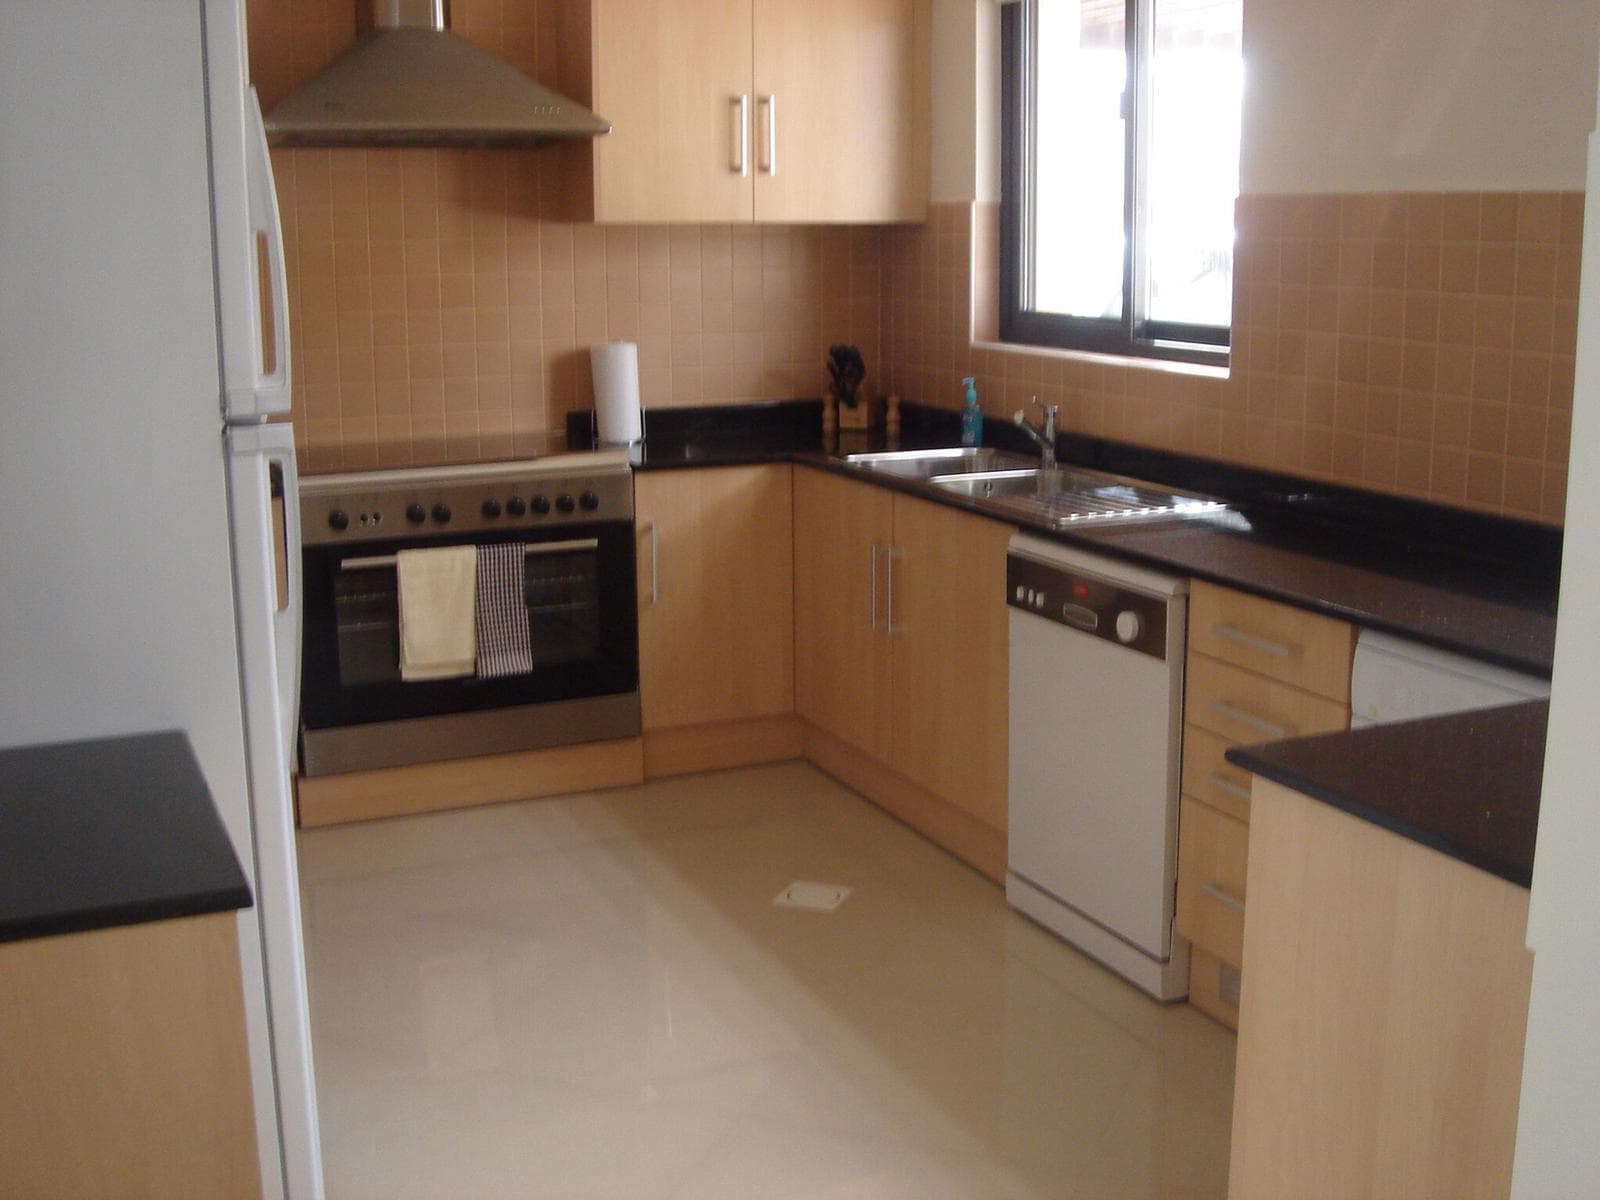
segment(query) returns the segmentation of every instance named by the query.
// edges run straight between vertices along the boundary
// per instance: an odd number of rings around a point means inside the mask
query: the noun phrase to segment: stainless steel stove
[[[328,474],[301,479],[300,498],[305,625],[300,749],[303,774],[318,775],[634,736],[639,732],[638,672],[632,476],[623,450],[561,452],[533,459]],[[400,679],[397,553],[429,546],[509,543],[524,546],[523,590],[534,663],[531,671],[508,676],[409,681]]]

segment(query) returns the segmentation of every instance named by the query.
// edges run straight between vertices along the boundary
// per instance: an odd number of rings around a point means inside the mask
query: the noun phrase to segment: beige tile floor
[[[1234,1039],[1186,1006],[1160,1007],[1006,907],[1000,890],[810,766],[794,763],[648,783],[642,787],[308,832],[300,838],[312,1015],[329,1198],[531,1198],[917,1200],[1224,1196]],[[773,898],[795,879],[847,884],[852,894],[831,914],[775,907]]]

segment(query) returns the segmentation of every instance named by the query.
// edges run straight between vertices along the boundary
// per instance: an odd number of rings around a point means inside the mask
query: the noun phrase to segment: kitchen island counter
[[[1531,885],[1549,701],[1535,701],[1227,750],[1226,758],[1239,767],[1525,888]]]

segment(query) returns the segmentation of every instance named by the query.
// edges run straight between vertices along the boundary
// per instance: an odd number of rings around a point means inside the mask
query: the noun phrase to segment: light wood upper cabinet
[[[749,166],[742,176],[737,170],[738,97],[745,96],[749,120],[753,120],[751,60],[752,12],[749,0],[592,0],[593,108],[613,123],[612,132],[593,141],[594,220],[624,222],[735,222],[751,220],[754,188],[753,143],[746,154]]]
[[[930,145],[929,0],[707,0],[691,4],[657,0],[590,0],[563,20],[564,37],[587,37],[589,61],[570,70],[575,87],[614,127],[588,148],[591,195],[575,212],[601,222],[918,222],[926,216]]]
[[[796,711],[806,719],[877,759],[888,759],[890,663],[885,625],[888,551],[893,537],[893,494],[888,490],[801,468],[794,479],[794,556],[795,590]]]
[[[994,829],[1005,830],[1007,817],[1008,735],[1008,612],[1005,602],[1005,558],[1011,527],[922,500],[895,496],[891,615],[893,710],[891,764],[910,779],[949,800]]]
[[[929,18],[926,0],[755,0],[753,144],[755,148],[754,217],[761,222],[921,221],[926,214],[930,146]]]
[[[649,472],[634,477],[639,542],[640,616],[640,683],[643,727],[648,730],[791,713],[794,706],[791,468],[787,464]]]

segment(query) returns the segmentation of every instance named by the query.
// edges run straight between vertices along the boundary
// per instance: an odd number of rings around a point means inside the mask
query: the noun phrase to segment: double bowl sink
[[[951,448],[848,454],[843,460],[853,467],[922,481],[942,491],[973,501],[980,507],[1058,529],[1082,524],[1193,516],[1222,511],[1226,503],[1211,497],[1175,491],[1166,486],[1074,466],[1040,467],[1031,457],[999,451],[990,447],[955,447]]]

